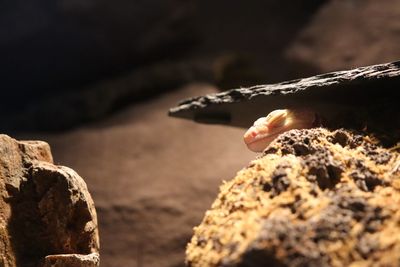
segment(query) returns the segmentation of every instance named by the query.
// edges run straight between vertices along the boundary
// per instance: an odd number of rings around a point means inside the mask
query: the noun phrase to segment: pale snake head
[[[256,120],[253,125],[248,129],[244,135],[244,141],[249,149],[255,152],[261,152],[280,134],[293,129],[306,129],[318,126],[318,121],[316,113],[310,110],[301,110],[279,109],[271,112],[265,117],[262,117]]]

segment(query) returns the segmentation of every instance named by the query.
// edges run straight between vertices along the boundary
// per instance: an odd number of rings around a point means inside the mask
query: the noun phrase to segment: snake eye
[[[288,118],[288,113],[287,109],[279,109],[273,111],[267,115],[266,120],[268,127],[272,128],[276,128],[284,126],[286,122],[287,116]]]

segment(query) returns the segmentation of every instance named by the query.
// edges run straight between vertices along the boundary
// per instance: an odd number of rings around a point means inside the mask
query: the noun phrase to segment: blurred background
[[[183,266],[185,246],[192,234],[192,227],[198,225],[218,192],[221,181],[230,179],[256,155],[247,151],[242,141],[243,129],[203,125],[166,117],[168,109],[184,98],[244,86],[277,82],[332,71],[392,61],[400,59],[400,2],[395,0],[345,0],[301,0],[297,1],[267,0],[234,1],[188,0],[47,0],[29,1],[15,0],[0,2],[0,46],[1,72],[0,121],[1,132],[19,139],[40,139],[50,143],[56,164],[72,167],[84,178],[95,201],[98,213],[101,244],[101,266],[111,267],[130,266],[161,266],[174,267]]]

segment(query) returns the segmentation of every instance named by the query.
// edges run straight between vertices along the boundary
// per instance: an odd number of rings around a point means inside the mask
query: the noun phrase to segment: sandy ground
[[[75,169],[86,181],[96,204],[99,221],[101,244],[101,266],[110,267],[120,267],[124,266],[145,267],[183,266],[185,246],[192,234],[192,228],[199,224],[205,212],[215,198],[222,180],[229,180],[256,155],[248,151],[242,141],[243,129],[196,124],[192,122],[167,117],[167,110],[183,98],[217,91],[214,87],[197,84],[186,87],[148,102],[127,108],[103,120],[65,133],[55,134],[22,134],[16,138],[45,140],[50,143],[56,164],[65,165]]]

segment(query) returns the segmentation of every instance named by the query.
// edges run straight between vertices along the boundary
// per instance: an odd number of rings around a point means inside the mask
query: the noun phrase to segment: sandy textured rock
[[[53,165],[52,155],[48,143],[37,141],[23,141],[19,142],[5,135],[0,135],[0,188],[2,196],[0,203],[0,256],[1,266],[36,266],[49,254],[90,254],[99,250],[99,244],[96,213],[93,202],[83,179],[72,170],[66,167]]]
[[[320,128],[308,130],[293,130],[283,134],[269,146],[261,157],[251,162],[249,166],[238,173],[235,178],[221,186],[220,193],[200,225],[196,227],[194,235],[187,248],[186,260],[189,266],[392,266],[397,266],[400,259],[400,212],[398,208],[400,204],[400,150],[399,146],[388,149],[383,148],[372,138],[342,130],[330,131]]]

